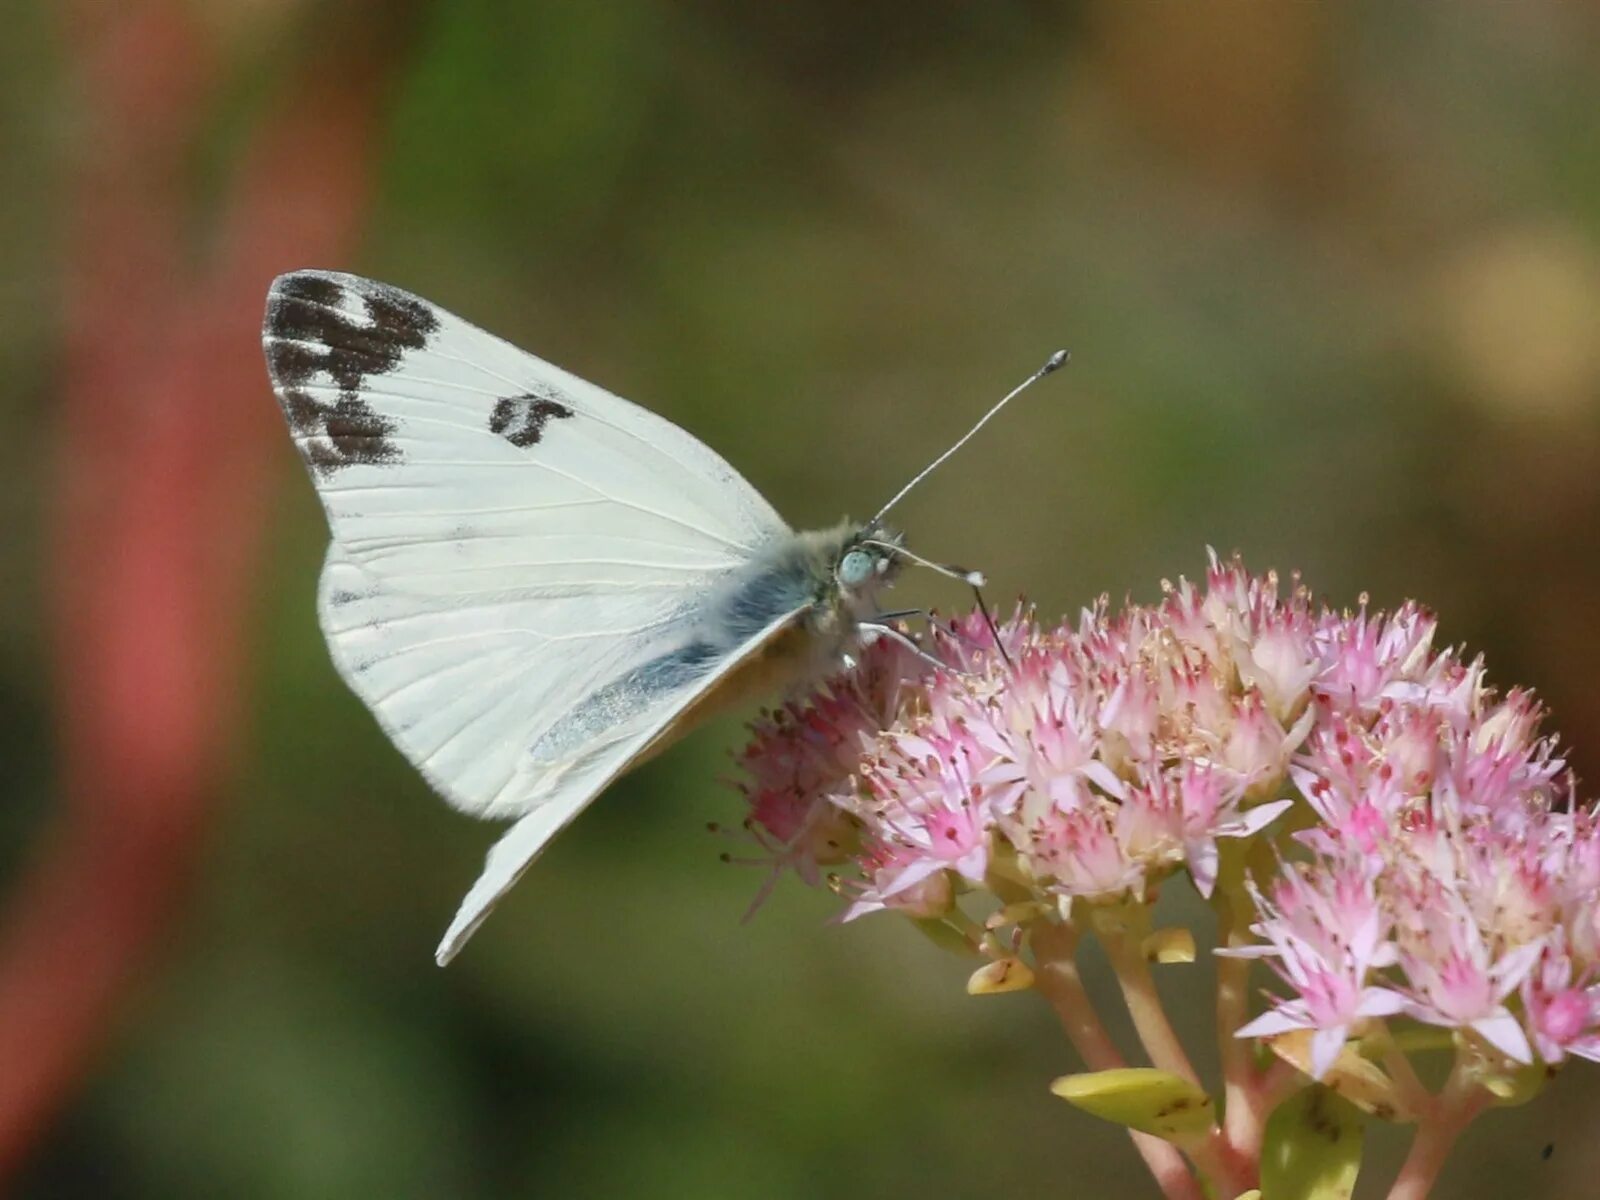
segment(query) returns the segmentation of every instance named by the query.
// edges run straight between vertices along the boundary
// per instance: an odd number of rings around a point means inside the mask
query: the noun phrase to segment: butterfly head
[[[834,565],[833,574],[835,584],[842,597],[867,599],[878,590],[892,584],[900,566],[899,549],[902,539],[898,533],[875,527],[866,527],[845,542]]]
[[[843,647],[833,639],[853,639],[858,623],[874,620],[882,611],[881,593],[894,583],[902,566],[902,536],[879,525],[859,525],[847,523],[819,536],[816,546],[820,553],[813,559],[818,602],[811,608],[809,622],[814,633],[823,635],[819,644],[832,647],[824,656],[832,660],[834,651]]]

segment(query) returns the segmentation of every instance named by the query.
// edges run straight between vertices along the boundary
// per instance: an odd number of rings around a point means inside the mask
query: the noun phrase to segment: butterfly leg
[[[995,622],[985,601],[980,587],[974,583],[972,590],[979,610],[994,642],[995,647],[1008,668],[1014,672],[1016,668],[1005,646]]]
[[[911,608],[874,614],[870,619],[874,624],[883,624],[893,621],[913,618],[928,619],[930,614],[927,610],[919,608]]]
[[[889,637],[911,651],[917,657],[934,668],[967,678],[977,678],[974,674],[953,666],[929,654],[911,638],[894,627],[870,622],[860,622],[857,627],[861,631],[875,635]]]

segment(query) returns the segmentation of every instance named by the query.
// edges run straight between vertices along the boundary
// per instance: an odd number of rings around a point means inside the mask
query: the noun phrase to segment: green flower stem
[[[1265,1116],[1296,1092],[1310,1083],[1310,1079],[1291,1063],[1281,1059],[1276,1059],[1258,1073],[1254,1101],[1259,1111]]]
[[[1028,924],[1028,941],[1034,955],[1035,987],[1052,1005],[1070,1042],[1090,1070],[1107,1070],[1127,1065],[1098,1018],[1083,986],[1076,962],[1077,932],[1069,925],[1037,921]],[[1204,1200],[1201,1188],[1176,1146],[1152,1135],[1130,1131],[1131,1138],[1166,1200]]]
[[[1203,1086],[1166,1014],[1141,947],[1143,927],[1148,924],[1148,910],[1139,905],[1121,909],[1095,909],[1094,926],[1111,962],[1137,1033],[1153,1065],[1199,1086]]]
[[[1309,1079],[1290,1063],[1277,1058],[1258,1068],[1250,1042],[1235,1035],[1248,1018],[1248,993],[1249,959],[1217,958],[1217,1034],[1224,1081],[1223,1129],[1229,1145],[1242,1161],[1255,1164],[1260,1162],[1268,1118],[1276,1107],[1307,1084]],[[1248,938],[1239,938],[1228,929],[1224,920],[1222,937],[1225,945],[1248,944]]]
[[[1155,1067],[1204,1087],[1166,1013],[1141,947],[1149,920],[1149,909],[1141,904],[1117,909],[1095,909],[1092,920],[1119,982],[1132,1021],[1147,1055]],[[1221,1130],[1215,1130],[1203,1144],[1187,1149],[1199,1172],[1230,1198],[1254,1187],[1253,1166],[1239,1155]]]
[[[1388,1200],[1424,1200],[1429,1194],[1450,1151],[1460,1135],[1476,1116],[1492,1103],[1492,1096],[1458,1062],[1441,1093],[1430,1101],[1421,1119],[1410,1151],[1388,1196]]]
[[[1236,1031],[1248,1021],[1248,994],[1249,960],[1219,956],[1216,960],[1216,1032],[1224,1084],[1224,1100],[1230,1125],[1236,1102],[1241,1111],[1249,1110],[1259,1075],[1253,1064],[1251,1046],[1247,1041],[1236,1036]],[[1223,945],[1231,945],[1233,940],[1227,939]]]
[[[1384,1068],[1394,1083],[1401,1099],[1407,1109],[1423,1114],[1428,1114],[1434,1105],[1434,1099],[1417,1074],[1409,1058],[1390,1031],[1386,1023],[1379,1021],[1370,1037],[1374,1037],[1381,1048]]]
[[[1216,982],[1216,1030],[1224,1089],[1224,1128],[1231,1146],[1251,1161],[1259,1160],[1267,1115],[1282,1096],[1270,1096],[1255,1065],[1250,1044],[1235,1034],[1249,1019],[1249,980],[1251,960],[1219,956],[1215,960]],[[1229,949],[1249,944],[1248,924],[1249,900],[1245,890],[1243,854],[1232,846],[1222,852],[1217,886],[1211,898],[1218,922],[1218,944]]]

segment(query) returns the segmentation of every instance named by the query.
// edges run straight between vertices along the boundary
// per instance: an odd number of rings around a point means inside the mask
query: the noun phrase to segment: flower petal
[[[1313,1078],[1321,1080],[1337,1060],[1347,1040],[1348,1034],[1348,1027],[1344,1025],[1337,1025],[1324,1029],[1319,1029],[1312,1035],[1311,1064]]]
[[[1407,999],[1400,993],[1391,989],[1380,987],[1369,987],[1364,990],[1356,1009],[1357,1016],[1366,1017],[1385,1017],[1402,1012],[1407,1004]]]
[[[1508,1010],[1502,1008],[1496,1014],[1471,1022],[1471,1027],[1493,1046],[1511,1059],[1524,1064],[1531,1063],[1533,1058],[1532,1052],[1522,1026]]]
[[[1253,1037],[1272,1037],[1295,1030],[1311,1027],[1311,1022],[1306,1017],[1296,1017],[1282,1008],[1276,1008],[1260,1015],[1237,1030],[1235,1036],[1240,1038]]]

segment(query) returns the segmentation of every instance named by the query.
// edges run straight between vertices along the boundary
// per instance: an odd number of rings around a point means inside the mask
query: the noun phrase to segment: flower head
[[[891,908],[926,917],[991,887],[1010,909],[1023,889],[1039,914],[1147,902],[1168,878],[1185,874],[1203,895],[1226,886],[1230,904],[1253,906],[1253,943],[1226,952],[1265,961],[1283,986],[1239,1036],[1310,1033],[1312,1071],[1326,1073],[1348,1040],[1393,1016],[1450,1029],[1506,1064],[1600,1056],[1600,818],[1579,803],[1552,740],[1539,736],[1542,711],[1527,691],[1494,692],[1482,662],[1434,648],[1436,618],[1413,603],[1389,613],[1319,607],[1304,586],[1212,556],[1203,587],[1181,580],[1156,603],[1114,609],[1104,597],[1072,621],[1046,628],[1020,610],[995,631],[977,614],[933,627],[924,649],[951,668],[941,672],[889,640],[867,648],[858,667],[758,723],[742,759],[750,824],[773,864],[815,883],[823,867],[843,869],[850,916]],[[1266,839],[1251,883],[1226,847]]]
[[[1263,939],[1262,945],[1225,953],[1267,958],[1277,973],[1297,993],[1238,1030],[1239,1036],[1269,1037],[1300,1029],[1312,1031],[1312,1074],[1320,1079],[1333,1064],[1353,1030],[1371,1018],[1393,1015],[1405,1009],[1405,996],[1377,981],[1376,972],[1394,961],[1394,947],[1388,939],[1389,920],[1375,896],[1372,877],[1360,864],[1305,870],[1286,865],[1268,896],[1251,889],[1261,918],[1251,929]]]

